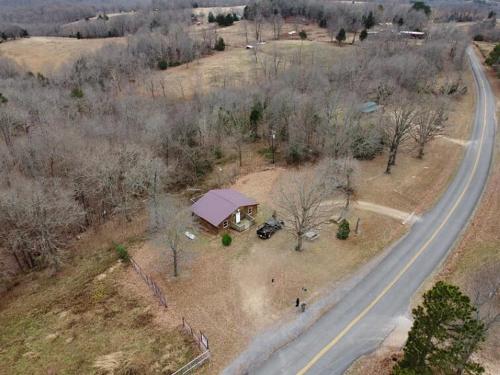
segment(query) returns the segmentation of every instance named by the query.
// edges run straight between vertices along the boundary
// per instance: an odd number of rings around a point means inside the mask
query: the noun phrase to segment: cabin
[[[196,201],[191,207],[192,212],[204,230],[214,233],[231,229],[241,232],[250,228],[255,222],[255,217],[258,207],[258,203],[254,200],[235,190],[231,189],[215,189],[209,191]]]

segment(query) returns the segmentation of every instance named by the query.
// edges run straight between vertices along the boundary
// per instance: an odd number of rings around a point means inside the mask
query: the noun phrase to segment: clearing
[[[255,50],[249,50],[242,48],[233,48],[196,60],[191,63],[168,69],[164,72],[154,71],[145,81],[148,93],[154,92],[155,97],[163,95],[170,99],[189,98],[196,94],[200,95],[217,88],[241,87],[254,82],[259,79],[265,80],[267,75],[273,74],[273,64],[274,56],[278,56],[281,60],[279,67],[280,72],[288,66],[292,60],[302,59],[311,64],[320,64],[324,65],[333,63],[350,50],[349,48],[341,48],[321,42],[311,41],[284,40],[270,42],[260,46]],[[165,91],[161,88],[165,86]]]
[[[12,59],[25,69],[34,73],[40,73],[47,75],[58,70],[64,65],[75,61],[78,57],[96,50],[112,43],[125,43],[126,38],[87,39],[82,39],[59,37],[30,37],[2,43],[0,45],[0,56],[4,56]]]

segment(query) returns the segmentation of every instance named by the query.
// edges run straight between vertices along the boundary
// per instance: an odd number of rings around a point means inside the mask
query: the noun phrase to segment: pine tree
[[[208,22],[210,23],[214,23],[216,20],[214,14],[211,12],[209,12],[208,17]]]
[[[365,28],[365,29],[369,29],[373,27],[375,24],[375,19],[372,11],[370,11],[367,16],[363,16],[362,18],[362,22]]]
[[[221,37],[219,37],[215,45],[214,49],[218,51],[224,51],[225,49],[225,42],[223,38]]]
[[[338,33],[336,37],[336,39],[340,46],[346,39],[346,32],[344,28],[341,28]]]
[[[348,239],[350,232],[350,227],[349,222],[345,219],[343,219],[340,223],[338,228],[337,235],[336,235],[338,239],[344,240]]]
[[[363,29],[360,34],[359,37],[360,40],[363,41],[368,37],[368,33],[366,29]]]
[[[420,374],[424,375],[437,373],[448,374],[481,374],[485,371],[480,365],[471,359],[472,354],[477,350],[480,343],[485,339],[486,329],[483,323],[476,318],[476,309],[471,303],[469,298],[460,291],[458,287],[439,281],[432,289],[424,294],[424,303],[413,310],[414,322],[404,349],[404,358],[395,366],[394,375]]]
[[[431,7],[428,5],[423,1],[415,1],[412,6],[412,10],[413,9],[417,11],[422,11],[424,12],[426,16],[430,16],[431,12]]]

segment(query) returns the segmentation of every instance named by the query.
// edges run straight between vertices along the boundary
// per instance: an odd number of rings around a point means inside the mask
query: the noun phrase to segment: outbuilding
[[[204,228],[211,232],[217,233],[222,230],[227,230],[231,228],[238,231],[243,231],[249,229],[255,222],[255,217],[258,207],[258,203],[254,200],[235,190],[231,189],[215,189],[209,191],[196,201],[191,208],[193,214]]]

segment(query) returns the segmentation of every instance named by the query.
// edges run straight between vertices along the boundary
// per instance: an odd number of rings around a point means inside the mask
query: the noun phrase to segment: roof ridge
[[[232,201],[228,199],[222,195],[221,195],[217,193],[223,190],[229,190],[236,191],[232,189],[214,189],[210,191],[212,192],[219,198],[235,206],[239,207],[239,205],[235,202]]]

